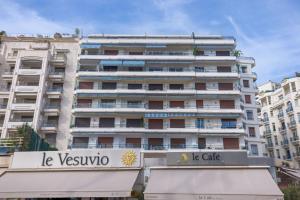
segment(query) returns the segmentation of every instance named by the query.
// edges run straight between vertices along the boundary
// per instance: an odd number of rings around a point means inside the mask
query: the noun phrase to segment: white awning
[[[88,170],[72,171],[68,170],[62,171],[6,171],[0,178],[0,198],[53,198],[76,197],[130,197],[132,189],[139,172],[137,169],[131,170],[123,170]]]
[[[169,168],[165,169],[151,169],[150,178],[144,193],[145,197],[145,200],[168,200],[166,199],[179,200],[211,199],[226,200],[276,200],[283,199],[283,195],[269,173],[267,169],[240,168],[230,169],[225,168],[197,169],[194,168],[190,169],[178,169]]]

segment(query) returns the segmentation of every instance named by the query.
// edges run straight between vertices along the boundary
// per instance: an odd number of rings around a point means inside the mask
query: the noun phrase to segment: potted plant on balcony
[[[243,55],[243,52],[240,50],[235,50],[233,54],[235,55],[233,56],[239,57]]]

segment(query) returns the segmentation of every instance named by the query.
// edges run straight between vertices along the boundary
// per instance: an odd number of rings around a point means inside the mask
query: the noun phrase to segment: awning
[[[113,65],[122,65],[122,61],[120,60],[101,60],[100,63],[102,65],[110,65],[108,66]]]
[[[201,169],[177,169],[168,168],[166,169],[151,169],[150,178],[144,193],[145,200],[167,200],[165,199],[180,200],[210,199],[227,200],[275,200],[283,198],[283,195],[269,173],[267,169],[240,168],[232,169],[221,168],[209,169],[205,168]]]
[[[145,61],[141,60],[132,60],[130,61],[123,61],[123,66],[144,66],[145,65]]]
[[[97,43],[83,43],[79,46],[83,49],[96,49],[101,47],[101,44]]]
[[[0,198],[53,198],[76,197],[130,197],[131,195],[132,188],[138,175],[139,171],[138,169],[130,170],[124,170],[121,169],[117,170],[83,170],[47,171],[6,171],[0,178]]]

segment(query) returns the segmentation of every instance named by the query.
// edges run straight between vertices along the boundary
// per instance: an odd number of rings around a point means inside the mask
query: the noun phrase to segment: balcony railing
[[[58,88],[47,88],[47,91],[50,92],[62,92],[63,90],[64,89],[60,87]]]
[[[152,108],[146,103],[121,103],[78,103],[74,105],[73,104],[73,108],[140,108],[154,110],[161,110],[163,111],[165,109],[197,109],[202,110],[200,109],[207,110],[218,110],[223,109],[221,110],[232,109],[240,109],[239,106],[229,107],[220,107],[220,105],[204,105],[200,107],[199,105],[198,107],[195,105],[184,105],[182,108],[181,106],[177,107],[164,106],[162,109],[156,108]]]
[[[283,119],[284,118],[284,114],[285,113],[281,112],[277,115],[278,117],[278,119]]]
[[[0,109],[6,109],[7,108],[7,104],[0,104]]]
[[[57,127],[58,126],[58,122],[46,122],[42,124],[42,127]]]
[[[47,109],[59,109],[60,108],[60,104],[46,104],[45,107]]]
[[[224,149],[223,146],[224,145],[208,145],[204,146],[198,145],[175,144],[163,145],[162,143],[161,145],[157,144],[97,144],[93,145],[86,143],[74,143],[68,148],[72,149],[81,148],[132,148],[148,150],[160,150],[179,149],[216,149],[220,150]]]
[[[274,144],[272,143],[267,143],[266,146],[268,148],[273,148],[274,146]]]
[[[287,123],[287,124],[290,129],[295,128],[296,128],[296,122],[297,121],[294,120],[290,121],[290,123]]]
[[[291,107],[289,107],[286,109],[286,113],[289,113],[293,111],[293,107],[289,106]]]
[[[11,119],[8,121],[13,122],[21,122],[25,123],[28,122],[28,123],[33,121],[33,118],[29,119],[30,118],[22,118],[24,119],[20,118],[14,118],[16,119]]]
[[[285,127],[279,127],[279,132],[282,134],[286,134],[287,130]]]
[[[57,71],[51,71],[50,70],[49,75],[60,75],[64,76],[65,74],[65,72]]]
[[[153,130],[157,130],[162,129],[160,130],[167,129],[242,129],[242,124],[233,122],[227,122],[211,124],[200,124],[196,122],[195,124],[188,124],[186,123],[181,126],[177,124],[176,125],[171,123],[153,124],[145,123],[139,126],[130,126],[125,123],[115,123],[114,125],[108,126],[103,127],[98,124],[84,124],[79,122],[77,123],[81,125],[74,124],[76,125],[71,125],[71,127],[80,128],[99,128],[103,129],[108,128],[139,128]],[[156,128],[158,127],[163,127],[161,128]]]
[[[295,152],[293,153],[293,157],[300,157],[300,150],[299,152]]]
[[[285,139],[286,140],[281,141],[281,145],[284,146],[288,145],[289,144],[289,140]]]
[[[293,142],[298,141],[299,140],[299,136],[292,136],[294,137],[290,137],[290,141]]]

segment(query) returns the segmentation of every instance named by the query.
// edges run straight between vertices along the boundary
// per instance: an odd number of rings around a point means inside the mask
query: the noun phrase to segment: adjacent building
[[[257,89],[255,85],[256,75],[252,72],[255,62],[253,58],[235,56],[236,41],[233,37],[211,36],[157,36],[91,35],[80,40],[70,37],[46,38],[34,37],[5,37],[1,45],[1,104],[2,138],[12,136],[19,126],[27,122],[44,137],[60,149],[75,148],[136,148],[148,150],[238,149],[247,149],[250,155],[263,156],[262,143],[260,138],[255,97]]]
[[[277,166],[287,166],[293,168],[300,168],[300,141],[299,137],[300,127],[300,77],[296,72],[296,76],[284,79],[281,83],[269,82],[259,87],[259,91],[258,100],[261,106],[260,116],[261,122],[260,130],[266,140],[266,153],[271,157],[275,159]]]
[[[26,123],[30,125],[50,143],[57,146],[60,149],[66,149],[70,135],[69,129],[70,125],[72,104],[73,91],[75,83],[75,76],[79,47],[78,40],[73,37],[58,37],[54,38],[18,36],[19,37],[3,37],[0,49],[0,68],[1,72],[0,87],[0,103],[1,107],[0,112],[1,138],[6,138],[16,136],[17,128]]]

